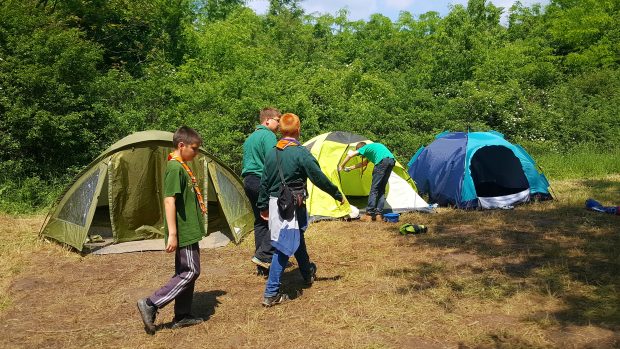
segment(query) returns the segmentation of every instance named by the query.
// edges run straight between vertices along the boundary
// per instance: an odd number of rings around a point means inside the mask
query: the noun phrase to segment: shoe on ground
[[[365,214],[361,216],[360,219],[361,222],[367,222],[376,221],[376,216],[367,214]]]
[[[310,263],[310,275],[306,277],[304,277],[304,281],[307,286],[311,286],[314,282],[316,279],[316,277],[317,267],[315,263]]]
[[[281,293],[279,293],[274,296],[268,297],[264,297],[262,304],[265,307],[270,307],[287,301],[290,299],[287,294]]]
[[[146,297],[137,301],[137,306],[140,314],[144,325],[145,332],[150,335],[154,334],[156,330],[155,324],[154,324],[157,312],[157,308],[154,306],[149,306],[146,301]]]
[[[270,263],[262,261],[256,257],[254,257],[256,256],[252,257],[251,261],[258,266],[262,267],[266,269],[269,269],[270,265]]]
[[[257,271],[257,276],[261,276],[267,278],[269,275],[269,269],[256,265]]]
[[[180,328],[185,327],[196,325],[201,323],[204,322],[204,319],[192,316],[193,315],[188,315],[179,319],[175,318],[171,327],[172,329],[176,329]]]

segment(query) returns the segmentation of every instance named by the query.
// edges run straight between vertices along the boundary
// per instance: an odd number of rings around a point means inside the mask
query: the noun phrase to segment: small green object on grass
[[[425,233],[429,230],[428,229],[425,225],[415,225],[410,223],[406,223],[401,226],[399,230],[402,235],[413,234],[418,234]]]

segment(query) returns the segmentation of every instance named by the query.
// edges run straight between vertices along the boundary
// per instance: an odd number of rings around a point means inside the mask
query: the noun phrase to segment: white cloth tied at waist
[[[288,256],[293,256],[300,244],[300,238],[301,232],[298,219],[298,214],[307,214],[306,209],[296,209],[294,214],[291,220],[285,220],[280,216],[277,203],[278,197],[270,197],[269,202],[269,217],[268,224],[270,231],[272,246]],[[305,226],[301,228],[306,228]]]

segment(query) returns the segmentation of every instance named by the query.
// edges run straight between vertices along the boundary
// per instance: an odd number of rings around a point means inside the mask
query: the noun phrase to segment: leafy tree
[[[616,0],[552,0],[548,6],[516,4],[509,9],[508,26],[499,23],[503,10],[484,0],[470,0],[466,6],[455,5],[444,18],[434,11],[417,16],[403,11],[396,21],[375,13],[369,20],[350,21],[346,9],[333,14],[304,14],[299,0],[271,0],[267,15],[257,15],[240,0],[21,0],[5,0],[0,5],[0,210],[23,210],[45,206],[67,179],[117,139],[136,131],[155,129],[174,131],[181,123],[194,127],[204,136],[206,148],[240,171],[242,142],[254,128],[260,108],[271,106],[300,115],[304,126],[302,140],[333,130],[354,131],[387,144],[401,160],[407,160],[420,145],[430,142],[436,134],[447,129],[455,131],[495,129],[516,140],[544,149],[565,149],[585,143],[612,147],[620,137],[617,114],[620,92],[620,6]]]

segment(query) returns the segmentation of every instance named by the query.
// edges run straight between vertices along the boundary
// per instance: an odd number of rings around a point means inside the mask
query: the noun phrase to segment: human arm
[[[306,175],[310,181],[320,189],[327,193],[342,204],[344,204],[345,200],[343,195],[339,190],[337,186],[332,183],[329,179],[322,171],[319,165],[317,160],[308,152],[301,160],[301,163]]]
[[[368,162],[368,159],[363,159],[361,162],[355,165],[348,167],[344,168],[344,170],[348,172],[348,171],[363,167],[367,166]]]
[[[168,231],[168,238],[167,243],[165,251],[169,253],[173,252],[177,249],[178,245],[178,241],[176,219],[176,199],[175,195],[170,197],[164,197],[164,208],[165,212]]]
[[[357,151],[349,151],[346,156],[343,160],[341,164],[339,164],[338,169],[338,171],[342,171],[344,168],[344,167],[352,157],[359,155],[359,152]]]

